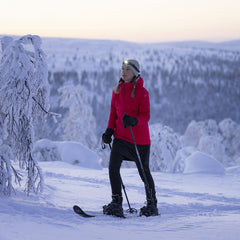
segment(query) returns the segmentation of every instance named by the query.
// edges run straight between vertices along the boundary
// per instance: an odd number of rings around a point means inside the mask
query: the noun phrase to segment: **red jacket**
[[[150,107],[149,94],[147,90],[143,86],[143,80],[140,76],[136,83],[136,89],[134,98],[130,97],[133,89],[133,83],[121,83],[120,93],[116,93],[114,88],[112,95],[110,114],[108,124],[108,128],[114,129],[114,138],[119,138],[127,141],[133,143],[133,142],[129,128],[125,128],[121,120],[126,112],[129,116],[136,117],[138,121],[138,124],[132,128],[134,137],[137,145],[150,145],[150,136],[149,131],[148,122],[150,118]]]

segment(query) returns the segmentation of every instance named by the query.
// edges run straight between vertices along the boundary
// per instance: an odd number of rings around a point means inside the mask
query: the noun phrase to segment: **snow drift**
[[[196,173],[215,174],[224,174],[225,171],[223,166],[217,161],[212,157],[204,153],[198,151],[187,157],[185,161],[185,166],[184,173]]]
[[[102,169],[99,162],[100,160],[97,154],[81,144],[76,142],[57,142],[51,141],[47,139],[43,139],[38,141],[37,141],[34,146],[34,156],[40,161],[64,161],[72,164],[76,164],[82,167],[96,169]]]

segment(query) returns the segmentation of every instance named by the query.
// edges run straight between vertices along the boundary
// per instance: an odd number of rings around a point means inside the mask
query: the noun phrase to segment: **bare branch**
[[[52,116],[56,116],[61,117],[61,114],[56,113],[47,111],[48,110],[45,110],[43,106],[37,101],[35,97],[32,97],[32,98],[38,105],[42,110],[44,112],[47,114],[51,115]]]

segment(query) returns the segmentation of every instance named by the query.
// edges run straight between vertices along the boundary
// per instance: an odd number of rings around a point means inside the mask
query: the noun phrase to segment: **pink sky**
[[[222,41],[240,39],[240,0],[234,0],[145,0],[86,0],[42,0],[38,2],[30,0],[9,0],[1,3],[0,8],[0,34],[22,35],[31,34],[35,34],[40,36],[76,38],[111,39],[138,42],[154,42],[191,40]]]

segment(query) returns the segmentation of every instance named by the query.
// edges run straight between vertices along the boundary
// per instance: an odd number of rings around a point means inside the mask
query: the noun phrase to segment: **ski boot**
[[[103,214],[108,215],[112,215],[117,217],[121,217],[124,218],[123,210],[122,206],[122,202],[123,200],[122,196],[116,195],[112,195],[112,202],[107,205],[104,205],[103,208]]]
[[[155,216],[159,215],[157,205],[157,199],[155,198],[151,199],[147,199],[147,205],[141,208],[140,211],[140,216],[144,215],[144,216],[148,217],[151,216]]]

